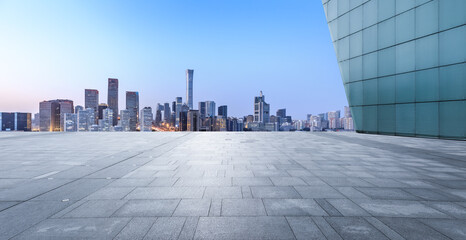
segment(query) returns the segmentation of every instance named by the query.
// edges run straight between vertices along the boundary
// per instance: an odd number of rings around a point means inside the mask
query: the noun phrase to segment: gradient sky
[[[305,119],[307,113],[317,113],[340,109],[347,103],[321,1],[311,0],[229,0],[99,1],[90,0],[46,1],[0,0],[0,111],[15,111],[38,112],[39,101],[61,98],[72,99],[76,105],[84,105],[84,88],[99,89],[101,103],[107,102],[107,78],[114,77],[120,80],[119,99],[120,110],[125,106],[125,91],[140,91],[140,108],[147,106],[155,107],[157,103],[172,102],[178,96],[185,98],[186,87],[185,68],[194,69],[194,102],[197,109],[197,101],[214,100],[218,105],[228,105],[229,116],[243,116],[253,113],[253,99],[262,89],[273,115],[278,108],[285,108],[294,119]]]

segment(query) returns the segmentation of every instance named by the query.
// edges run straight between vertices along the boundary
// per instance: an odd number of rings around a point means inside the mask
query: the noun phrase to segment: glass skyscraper
[[[139,96],[138,92],[128,91],[126,91],[126,109],[129,110],[130,114],[130,130],[132,131],[136,131],[137,125],[139,121]]]
[[[355,128],[357,132],[409,136],[420,136],[459,139],[466,139],[466,43],[466,0],[458,0],[322,0],[347,97],[355,124]]]
[[[113,126],[117,125],[118,123],[118,97],[118,79],[110,78],[108,78],[108,98],[107,100],[108,108],[112,110],[114,114],[113,115]]]
[[[193,108],[193,74],[194,70],[190,69],[187,69],[186,72],[186,79],[187,83],[186,88],[186,102],[190,110],[194,109]]]

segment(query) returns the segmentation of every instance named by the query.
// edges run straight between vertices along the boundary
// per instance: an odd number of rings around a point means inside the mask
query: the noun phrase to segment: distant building
[[[265,123],[269,123],[270,119],[270,112],[269,114],[270,109],[270,105],[265,102],[265,97],[262,93],[262,90],[260,93],[260,96],[256,96],[254,99],[254,122]]]
[[[108,108],[112,110],[114,114],[113,115],[113,126],[116,126],[118,123],[118,114],[119,110],[118,105],[118,86],[119,84],[118,79],[114,78],[108,78],[108,98],[107,100]]]
[[[108,105],[104,103],[102,103],[98,105],[98,119],[101,119],[99,120],[103,119],[103,113],[104,109],[107,109],[108,107]],[[113,123],[113,118],[112,120],[112,125]]]
[[[176,103],[174,111],[175,111],[176,116],[175,125],[178,126],[180,121],[180,116],[181,108],[183,103],[182,102],[182,97],[177,97],[176,99]]]
[[[227,111],[227,106],[225,105],[221,105],[223,106],[219,106],[218,109],[218,114],[219,118],[221,117],[227,119],[228,116]]]
[[[78,124],[77,113],[65,113],[64,116],[64,132],[73,132],[77,131],[78,128]]]
[[[155,126],[160,126],[162,122],[162,117],[163,105],[159,104],[157,104],[155,119]]]
[[[206,103],[204,102],[199,102],[198,105],[200,119],[203,120],[205,119],[207,111],[206,107]]]
[[[113,110],[108,108],[106,108],[105,110],[104,108],[102,115],[103,115],[101,120],[103,124],[102,124],[103,126],[102,131],[112,131],[113,126]]]
[[[216,105],[214,101],[207,101],[205,102],[206,108],[206,117],[215,117],[216,115]]]
[[[58,100],[53,100],[40,102],[39,106],[40,122],[40,131],[64,131],[64,113],[74,113],[73,101],[61,99],[56,99]]]
[[[34,118],[32,122],[32,129],[35,130],[39,130],[40,124],[40,113],[35,113],[34,116]]]
[[[130,131],[130,111],[126,109],[120,111],[120,126],[122,131]]]
[[[178,129],[180,131],[187,131],[188,127],[188,112],[184,111],[180,112],[179,120],[180,118]]]
[[[85,89],[85,108],[93,108],[95,112],[94,114],[95,118],[94,122],[95,124],[98,122],[99,102],[99,91],[94,89]]]
[[[91,131],[94,125],[97,126],[94,122],[95,116],[95,112],[93,108],[88,108],[84,110],[80,110],[77,114],[78,123],[78,127],[77,131]]]
[[[153,117],[152,108],[150,107],[144,107],[141,111],[141,122],[140,127],[141,131],[152,131],[152,127]]]
[[[194,109],[193,108],[193,76],[194,70],[190,69],[187,69],[186,72],[186,101],[188,102],[186,102],[190,110]]]
[[[187,124],[187,131],[199,131],[200,129],[200,115],[199,110],[190,110],[188,111]]]
[[[276,113],[277,118],[278,117],[285,118],[286,116],[286,108],[282,108],[284,109],[278,109]]]
[[[75,108],[74,113],[78,113],[80,110],[84,110],[83,106],[79,105],[75,106]]]
[[[164,122],[169,123],[170,121],[171,113],[169,103],[165,103],[164,106]]]
[[[132,91],[126,91],[126,108],[130,113],[130,131],[136,131],[137,129],[137,125],[139,121],[139,96],[138,92]]]
[[[13,113],[4,112],[0,112],[0,131],[31,131],[31,123],[32,125],[31,117],[31,113],[11,112]]]
[[[216,120],[216,131],[227,131],[227,119],[222,117],[218,117]]]

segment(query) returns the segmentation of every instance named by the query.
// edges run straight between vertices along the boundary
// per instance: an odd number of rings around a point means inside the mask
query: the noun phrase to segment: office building
[[[260,96],[256,96],[254,99],[254,122],[265,123],[269,123],[270,119],[270,112],[269,114],[270,109],[270,105],[265,102],[265,97],[262,93],[262,90],[260,93]]]
[[[165,123],[169,123],[170,122],[171,112],[170,108],[169,103],[165,103],[164,106],[164,121]]]
[[[112,131],[113,125],[113,110],[109,109],[110,108],[105,108],[102,113],[102,115],[103,115],[101,120],[102,122],[102,131]]]
[[[157,104],[155,120],[155,126],[160,126],[162,122],[162,112],[164,108],[163,105],[159,104]]]
[[[285,118],[286,116],[286,108],[282,109],[278,109],[276,112],[276,116],[281,118]]]
[[[227,111],[227,106],[225,105],[221,105],[223,106],[219,106],[218,109],[218,115],[219,117],[227,119],[228,116]]]
[[[99,109],[99,91],[94,89],[85,89],[85,104],[84,108],[93,108],[95,112],[94,115],[96,118],[94,122],[96,124],[98,123]]]
[[[200,129],[200,115],[199,110],[190,110],[188,111],[187,120],[187,131],[199,131]]]
[[[207,110],[206,109],[206,103],[204,102],[199,102],[198,105],[199,112],[199,116],[201,120],[205,119]]]
[[[40,131],[64,131],[64,113],[74,113],[73,101],[61,99],[56,100],[44,101],[40,102],[39,106],[40,122]]]
[[[138,92],[132,91],[126,91],[126,108],[130,113],[130,131],[136,131],[138,122],[139,122],[139,96]]]
[[[130,131],[130,111],[126,109],[120,111],[120,126],[122,131]]]
[[[118,79],[114,78],[108,78],[108,97],[107,101],[108,107],[109,108],[113,111],[113,126],[117,125],[118,123],[118,114],[119,110],[118,105],[118,93],[119,83]]]
[[[190,69],[187,69],[186,72],[186,103],[188,106],[191,111],[193,108],[193,74],[194,70]]]
[[[466,84],[466,43],[466,22],[465,18],[466,0],[405,1],[385,0],[363,0],[355,4],[348,1],[324,0],[322,1],[346,92],[356,131],[362,133],[408,136],[420,136],[459,139],[466,139],[466,92],[465,88]]]
[[[214,101],[207,101],[205,102],[206,110],[206,117],[215,117],[216,115],[216,105]]]
[[[78,124],[77,113],[64,113],[64,132],[73,132],[77,131],[78,127]]]
[[[94,123],[95,116],[95,112],[93,108],[87,108],[83,110],[80,110],[77,114],[77,118],[78,122],[77,127],[77,131],[91,131],[94,125],[95,126],[99,126]]]
[[[98,105],[98,118],[99,120],[103,119],[103,113],[104,109],[107,109],[108,107],[108,105],[104,103],[102,103]],[[112,123],[113,125],[113,121],[112,119]]]
[[[143,131],[152,131],[152,127],[153,117],[152,108],[150,107],[144,107],[141,111],[141,119],[140,130]]]
[[[180,114],[183,102],[182,104],[182,97],[176,97],[176,101],[175,108],[174,110],[176,115],[175,126],[178,126],[179,124],[180,118]]]
[[[31,131],[32,128],[31,113],[12,112],[13,113],[5,112],[0,112],[0,131]]]
[[[188,127],[188,112],[184,111],[181,111],[179,117],[179,125],[177,129],[180,131],[187,131]],[[188,108],[189,110],[189,107]]]

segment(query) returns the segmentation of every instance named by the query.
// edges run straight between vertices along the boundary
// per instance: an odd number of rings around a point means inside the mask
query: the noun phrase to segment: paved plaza
[[[267,239],[466,239],[466,141],[457,141],[343,133],[276,132],[272,133],[185,133],[22,133],[2,132],[0,136],[0,239]]]

